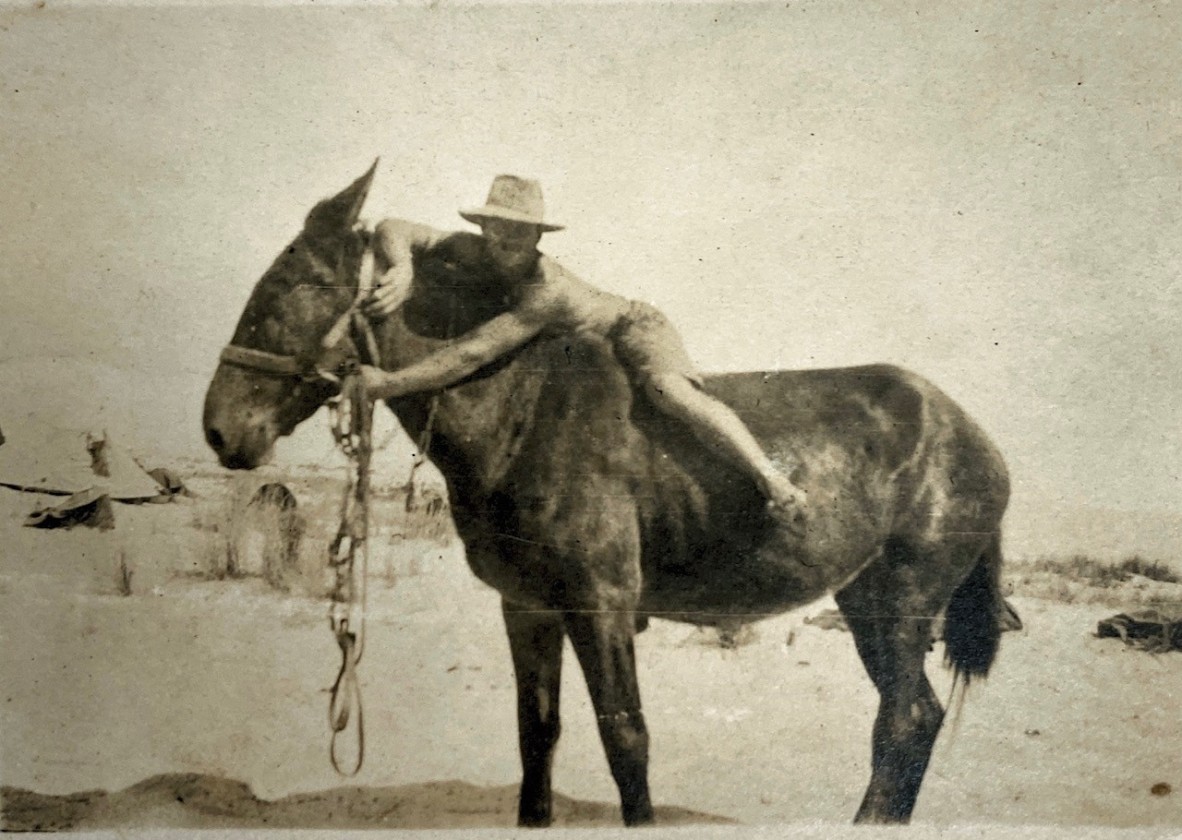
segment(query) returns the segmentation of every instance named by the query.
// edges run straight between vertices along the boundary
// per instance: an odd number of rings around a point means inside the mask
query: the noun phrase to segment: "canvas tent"
[[[58,495],[70,495],[95,488],[115,500],[133,501],[146,500],[161,495],[161,487],[136,461],[131,454],[116,443],[104,432],[99,433],[42,426],[38,429],[25,431],[19,436],[12,430],[0,453],[0,485],[28,491]]]
[[[165,499],[173,492],[156,481],[133,457],[105,433],[41,426],[36,428],[11,433],[0,452],[0,486],[29,492],[67,497],[64,501],[38,507],[26,520],[26,524],[39,527],[51,527],[84,524],[106,528],[114,525],[110,501],[139,502]]]

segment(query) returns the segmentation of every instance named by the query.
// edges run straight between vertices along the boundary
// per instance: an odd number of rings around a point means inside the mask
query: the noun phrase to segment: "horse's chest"
[[[594,534],[570,534],[560,527],[541,529],[518,527],[487,527],[482,522],[480,527],[465,535],[466,557],[471,570],[483,582],[497,590],[509,601],[538,608],[559,610],[592,609],[606,601],[616,600],[622,592],[639,588],[639,559],[601,545]]]

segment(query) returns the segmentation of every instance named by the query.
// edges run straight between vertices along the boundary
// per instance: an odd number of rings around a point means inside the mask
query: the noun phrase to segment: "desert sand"
[[[365,766],[355,779],[339,778],[328,763],[327,689],[335,675],[339,656],[320,596],[274,591],[258,578],[212,579],[202,572],[221,544],[210,526],[232,483],[211,472],[192,483],[202,497],[171,505],[117,506],[115,530],[37,530],[20,526],[36,498],[0,487],[0,670],[5,688],[0,713],[0,781],[5,787],[4,828],[123,832],[140,829],[397,829],[497,829],[518,837],[513,827],[518,769],[513,678],[496,595],[471,575],[455,542],[408,539],[398,533],[396,511],[377,511],[361,676],[367,740]],[[1006,635],[994,673],[972,689],[943,730],[913,819],[918,837],[966,826],[1021,826],[1022,836],[1083,836],[1087,830],[1138,829],[1137,836],[1172,836],[1182,830],[1182,653],[1151,655],[1093,635],[1097,621],[1116,612],[1116,603],[1060,603],[1015,591],[1010,595],[1026,626]],[[737,648],[723,649],[714,633],[656,620],[638,639],[641,684],[652,742],[650,780],[662,825],[699,836],[778,833],[785,826],[806,837],[844,834],[866,784],[876,696],[846,633],[804,623],[833,602],[825,600],[754,626]],[[555,767],[557,825],[571,830],[619,827],[617,796],[601,749],[582,676],[568,646],[562,696],[564,729]],[[946,698],[951,684],[937,643],[927,669],[939,694]],[[130,574],[130,595],[119,572],[121,559]]]

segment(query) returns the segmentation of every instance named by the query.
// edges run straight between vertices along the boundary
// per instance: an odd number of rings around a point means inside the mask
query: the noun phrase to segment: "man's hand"
[[[363,304],[363,312],[367,317],[380,320],[388,316],[403,302],[410,290],[413,277],[413,268],[408,264],[394,266],[378,279],[373,290]]]

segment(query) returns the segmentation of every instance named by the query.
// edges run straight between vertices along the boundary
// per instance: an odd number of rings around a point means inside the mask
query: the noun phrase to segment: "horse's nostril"
[[[221,433],[216,428],[206,428],[206,439],[211,448],[219,453],[224,445],[224,439]]]

